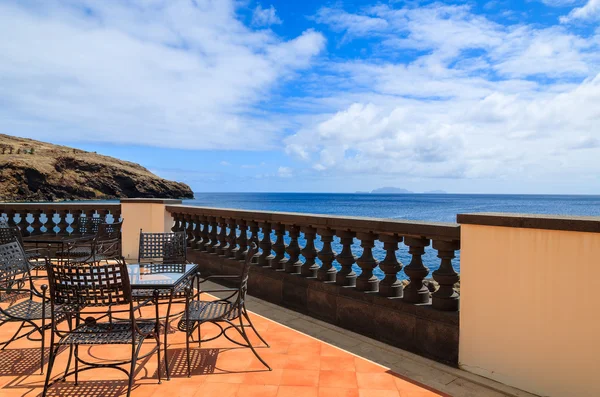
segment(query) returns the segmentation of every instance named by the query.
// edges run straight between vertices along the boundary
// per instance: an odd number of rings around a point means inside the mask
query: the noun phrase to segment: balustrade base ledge
[[[459,313],[435,310],[431,304],[412,304],[405,302],[400,298],[387,298],[375,292],[362,292],[353,287],[345,287],[332,282],[325,282],[295,274],[291,274],[265,267],[252,266],[250,270],[249,293],[253,296],[299,312],[412,352],[448,365],[458,366]],[[201,275],[222,274],[238,274],[241,265],[239,261],[214,254],[192,250],[188,250],[188,259],[200,264]]]

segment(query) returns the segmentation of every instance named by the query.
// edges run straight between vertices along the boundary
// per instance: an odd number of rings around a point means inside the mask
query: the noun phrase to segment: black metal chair
[[[141,320],[136,318],[135,313],[138,309],[156,302],[158,294],[142,302],[133,300],[127,269],[124,263],[97,264],[93,263],[74,266],[67,266],[60,264],[49,264],[48,271],[50,290],[50,304],[53,319],[59,316],[67,316],[69,320],[65,322],[68,326],[59,327],[58,323],[53,322],[51,338],[51,347],[48,371],[42,396],[45,396],[52,383],[50,381],[55,359],[61,346],[69,346],[69,358],[64,375],[56,380],[64,380],[71,375],[75,375],[75,384],[78,384],[78,372],[96,368],[113,368],[122,371],[128,375],[129,381],[127,395],[129,397],[132,388],[137,360],[148,356],[156,352],[158,357],[158,369],[157,374],[158,382],[161,383],[160,374],[161,370],[160,347],[158,324],[159,312],[155,304],[155,321]],[[131,360],[92,363],[79,357],[79,346],[106,345],[108,344],[131,345]],[[140,357],[139,353],[143,343],[148,338],[154,338],[157,344],[150,352]],[[74,370],[69,372],[72,357],[74,360]],[[130,364],[129,371],[120,366]],[[85,367],[79,368],[80,362]]]
[[[31,270],[35,270],[37,275],[38,270],[44,270],[49,256],[48,250],[43,248],[25,248],[22,235],[18,226],[10,226],[5,221],[0,223],[0,245],[12,242],[18,242],[22,249],[28,261]]]
[[[258,250],[256,242],[253,241],[239,275],[217,275],[209,276],[200,280],[199,284],[215,279],[219,279],[238,284],[235,288],[225,288],[209,290],[200,290],[194,292],[188,287],[186,291],[185,311],[178,325],[179,330],[186,333],[186,346],[188,377],[191,376],[190,349],[190,337],[197,328],[199,344],[213,340],[223,335],[230,341],[240,346],[249,347],[254,354],[263,365],[271,372],[271,367],[262,359],[250,341],[245,328],[250,327],[262,342],[269,348],[267,343],[258,332],[252,323],[245,306],[249,270],[252,259]],[[211,323],[220,328],[220,334],[207,339],[201,339],[200,326],[205,323]],[[220,293],[225,292],[229,293],[226,297],[215,300],[201,300],[201,293]],[[227,335],[227,331],[233,328],[240,334],[246,343],[240,343]],[[239,325],[234,324],[235,320],[239,320]],[[225,328],[220,324],[226,323]]]
[[[121,252],[121,236],[122,220],[114,223],[102,223],[98,225],[95,235],[91,238],[85,238],[77,239],[67,243],[65,249],[56,253],[57,257],[67,264],[90,263],[95,263],[106,262],[113,260],[124,261]]]
[[[145,233],[140,229],[140,238],[138,256],[138,263],[161,263],[168,264],[187,263],[187,237],[185,232],[163,233]]]
[[[9,323],[22,323],[11,338],[0,343],[3,349],[16,340],[26,337],[32,340],[31,333],[39,333],[41,344],[41,372],[43,374],[45,341],[44,336],[45,330],[49,328],[51,317],[46,295],[47,285],[41,285],[41,291],[36,288],[32,280],[29,263],[20,244],[16,240],[0,246],[0,302],[11,302],[8,307],[0,308],[0,326]],[[24,328],[32,328],[29,332],[21,333]],[[57,321],[61,321],[63,317],[57,317]],[[35,322],[41,322],[40,326]]]

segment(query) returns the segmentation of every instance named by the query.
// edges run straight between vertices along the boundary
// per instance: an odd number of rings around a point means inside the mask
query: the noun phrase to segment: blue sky
[[[600,0],[456,1],[379,1],[87,0],[0,1],[0,132],[68,145],[140,163],[162,177],[188,182],[195,191],[281,191],[349,192],[393,185],[417,191],[438,189],[460,193],[529,193],[600,194]]]

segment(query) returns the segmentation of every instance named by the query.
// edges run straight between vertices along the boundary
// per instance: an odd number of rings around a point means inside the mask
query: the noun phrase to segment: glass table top
[[[198,264],[128,264],[127,266],[131,287],[138,289],[173,288],[196,272],[198,268]]]

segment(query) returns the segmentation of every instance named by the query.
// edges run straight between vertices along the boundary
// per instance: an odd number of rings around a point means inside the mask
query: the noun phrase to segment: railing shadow
[[[190,349],[191,375],[207,375],[215,372],[218,356],[221,349],[209,348],[204,349]],[[168,349],[168,356],[169,368],[171,377],[188,377],[187,366],[186,348],[176,348],[174,349]],[[156,378],[156,370],[153,374],[149,374],[148,378]]]

